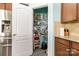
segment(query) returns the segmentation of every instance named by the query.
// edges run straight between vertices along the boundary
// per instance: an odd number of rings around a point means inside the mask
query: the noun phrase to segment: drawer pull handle
[[[72,49],[73,52],[77,52],[77,50],[76,49]]]
[[[73,50],[71,53],[72,54],[74,54]]]
[[[70,51],[70,49],[66,49],[66,51]]]
[[[13,36],[16,36],[16,34],[13,34]]]

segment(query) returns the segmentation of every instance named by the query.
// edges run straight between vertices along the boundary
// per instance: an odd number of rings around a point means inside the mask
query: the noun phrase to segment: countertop
[[[56,37],[67,40],[77,42],[79,43],[79,36],[65,36],[55,35],[55,37]]]

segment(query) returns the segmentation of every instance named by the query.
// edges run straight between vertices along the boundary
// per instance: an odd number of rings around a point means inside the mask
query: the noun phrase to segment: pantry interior
[[[33,10],[34,14],[33,27],[33,39],[34,37],[33,42],[33,48],[35,53],[34,54],[34,55],[41,56],[46,56],[47,54],[48,40],[48,7],[46,6],[44,7],[37,8]],[[36,51],[37,51],[37,52],[36,53]]]

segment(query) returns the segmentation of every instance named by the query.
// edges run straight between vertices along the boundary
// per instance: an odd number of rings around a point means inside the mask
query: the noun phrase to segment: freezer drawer
[[[12,54],[12,48],[11,44],[4,44],[6,45],[2,45],[2,56],[11,56]]]

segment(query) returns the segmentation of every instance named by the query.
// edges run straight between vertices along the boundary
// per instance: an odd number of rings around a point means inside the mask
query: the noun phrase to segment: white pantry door
[[[12,12],[13,10],[12,15],[12,56],[25,56],[32,55],[33,51],[33,40],[32,42],[33,35],[32,37],[33,33],[32,30],[33,32],[33,11],[31,7],[20,4],[14,4],[13,2],[13,6],[11,7],[13,7]]]

